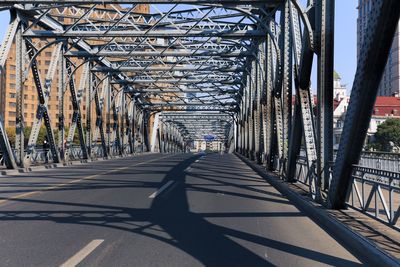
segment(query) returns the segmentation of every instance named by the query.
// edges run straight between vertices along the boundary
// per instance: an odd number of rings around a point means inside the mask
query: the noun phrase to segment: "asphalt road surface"
[[[160,154],[148,154],[140,156],[99,162],[0,178],[0,266],[174,266],[354,266],[362,264],[350,252],[300,211],[289,201],[234,155],[210,154],[202,157],[191,154],[164,155]]]

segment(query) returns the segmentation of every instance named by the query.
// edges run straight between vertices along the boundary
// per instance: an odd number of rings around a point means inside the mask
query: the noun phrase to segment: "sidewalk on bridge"
[[[268,171],[263,167],[248,159],[239,154],[234,153],[241,159],[279,191],[291,200],[294,204],[328,232],[337,239],[345,244],[352,251],[372,264],[372,266],[400,266],[400,232],[391,227],[368,216],[354,209],[340,210],[331,210],[313,201],[309,196],[307,186],[300,183],[287,183],[279,179],[278,175]]]

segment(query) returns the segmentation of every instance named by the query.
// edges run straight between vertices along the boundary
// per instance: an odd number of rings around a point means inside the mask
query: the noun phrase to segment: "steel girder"
[[[352,165],[358,163],[364,143],[373,109],[380,81],[389,55],[390,49],[396,28],[398,24],[400,13],[400,2],[395,0],[379,0],[371,2],[372,11],[368,19],[369,30],[365,34],[365,40],[362,47],[363,51],[359,59],[348,108],[338,152],[337,158],[334,167],[333,176],[329,192],[329,203],[332,208],[340,208],[344,207],[351,185],[351,179]]]

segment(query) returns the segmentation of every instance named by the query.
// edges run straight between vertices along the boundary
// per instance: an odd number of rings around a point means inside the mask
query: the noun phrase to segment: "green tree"
[[[374,145],[376,149],[384,151],[390,151],[391,149],[391,141],[396,147],[400,147],[400,119],[390,118],[378,126],[377,131],[375,135],[375,138]]]
[[[11,146],[14,146],[15,145],[16,135],[16,128],[14,127],[7,127],[6,130],[7,135]]]

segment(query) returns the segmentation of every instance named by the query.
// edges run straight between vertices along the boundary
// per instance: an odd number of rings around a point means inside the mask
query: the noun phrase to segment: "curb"
[[[324,208],[316,206],[314,202],[305,198],[299,194],[291,190],[285,182],[268,174],[266,170],[261,166],[256,164],[238,153],[234,152],[234,154],[258,174],[261,176],[281,193],[287,197],[291,202],[315,222],[328,232],[332,236],[340,242],[358,258],[363,261],[372,266],[400,266],[400,261],[395,258],[358,233],[352,230],[332,216],[326,212]]]

